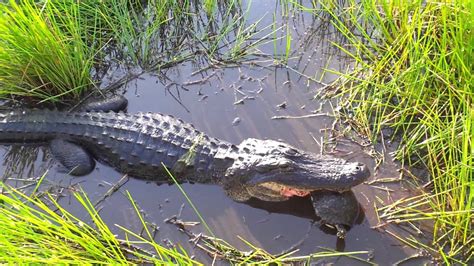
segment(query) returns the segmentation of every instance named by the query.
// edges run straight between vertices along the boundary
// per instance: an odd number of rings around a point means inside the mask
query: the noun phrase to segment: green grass
[[[260,55],[259,46],[271,42],[272,26],[260,27],[259,21],[250,23],[245,19],[247,10],[243,9],[239,0],[221,2],[214,0],[196,1],[182,0],[138,1],[134,0],[86,1],[65,0],[51,1],[20,0],[0,2],[0,53],[0,98],[28,100],[26,102],[53,101],[76,101],[87,92],[99,86],[106,73],[118,68],[140,73],[146,72],[151,73],[186,61],[203,62],[212,65],[235,63]]]
[[[76,99],[83,91],[92,85],[90,73],[93,63],[93,53],[83,40],[84,32],[81,27],[77,6],[71,6],[67,13],[63,13],[56,7],[50,4],[38,5],[31,1],[24,0],[17,2],[11,0],[8,4],[0,3],[0,55],[0,98],[8,98],[15,96],[23,96],[38,99],[61,99],[61,96],[68,94]]]
[[[81,221],[66,210],[49,194],[45,194],[41,197],[34,193],[27,195],[4,184],[0,184],[0,188],[3,192],[0,196],[0,230],[2,234],[0,241],[0,263],[20,263],[73,264],[125,264],[150,263],[159,264],[168,263],[191,264],[200,264],[193,260],[183,250],[170,249],[162,247],[153,241],[149,234],[146,238],[122,228],[127,234],[127,240],[118,239],[102,220],[86,195],[82,192],[73,193],[75,199],[90,216],[91,224]],[[142,218],[135,205],[133,205],[145,228],[148,228]],[[154,251],[146,252],[146,248]]]
[[[80,191],[72,193],[74,200],[78,202],[89,218],[89,222],[78,219],[57,202],[56,197],[46,192],[39,192],[41,182],[45,176],[43,176],[29,195],[0,182],[0,230],[2,234],[0,241],[0,263],[17,264],[29,263],[42,264],[79,264],[83,265],[98,264],[156,264],[202,265],[201,263],[190,258],[183,249],[175,249],[165,248],[155,242],[148,222],[144,220],[139,207],[128,192],[126,194],[143,228],[142,233],[138,234],[120,225],[114,225],[125,233],[125,239],[119,239],[104,222],[84,192]],[[240,238],[252,250],[245,252],[237,249],[221,239],[200,234],[194,238],[196,248],[215,256],[227,262],[241,264],[298,263],[307,262],[330,257],[345,257],[372,265],[373,264],[358,256],[367,255],[370,251],[339,252],[327,249],[309,255],[299,256],[292,256],[296,250],[285,254],[273,255]],[[198,215],[197,209],[193,207]],[[205,220],[200,216],[201,221]]]
[[[354,111],[345,118],[355,129],[370,137],[374,142],[387,141],[380,138],[382,129],[391,127],[395,132],[391,138],[400,143],[394,155],[405,166],[426,168],[429,172],[428,189],[423,191],[423,195],[397,202],[390,206],[381,208],[382,216],[391,221],[402,221],[429,220],[434,222],[431,249],[445,263],[456,262],[455,258],[467,261],[473,258],[474,234],[472,229],[474,188],[474,110],[473,106],[474,92],[474,79],[472,75],[474,68],[474,3],[467,1],[384,1],[366,0],[359,3],[351,0],[344,6],[337,5],[333,0],[316,2],[313,8],[304,9],[317,15],[327,13],[332,24],[344,37],[347,43],[333,43],[355,61],[355,71],[347,73],[337,73],[342,77],[335,82],[337,91],[328,92],[329,96],[342,98],[343,110]]]

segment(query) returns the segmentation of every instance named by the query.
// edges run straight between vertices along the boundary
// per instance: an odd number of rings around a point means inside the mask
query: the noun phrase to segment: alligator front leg
[[[50,150],[53,155],[65,168],[69,175],[82,176],[88,174],[94,170],[95,165],[95,161],[92,157],[83,147],[63,139],[55,139],[50,142]],[[104,99],[98,100],[97,99],[87,102],[80,107],[80,110],[88,112],[99,111],[108,112],[110,111],[117,112],[126,110],[128,103],[127,99],[121,95],[113,95]]]
[[[82,147],[66,140],[60,139],[54,139],[49,144],[51,152],[56,159],[65,167],[67,172],[71,175],[78,176],[82,176],[88,174],[94,170],[95,166],[95,161],[89,153]]]

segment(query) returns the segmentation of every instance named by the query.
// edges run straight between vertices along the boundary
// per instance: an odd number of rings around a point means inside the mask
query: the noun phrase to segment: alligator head
[[[300,150],[282,142],[271,140],[263,140],[250,138],[243,141],[238,147],[238,154],[233,163],[227,170],[225,174],[226,185],[229,195],[236,200],[241,201],[247,200],[252,197],[268,201],[280,201],[285,200],[292,196],[306,196],[311,192],[317,190],[346,191],[363,182],[370,176],[370,172],[364,164],[353,162],[348,162],[342,159],[330,156],[311,153]]]

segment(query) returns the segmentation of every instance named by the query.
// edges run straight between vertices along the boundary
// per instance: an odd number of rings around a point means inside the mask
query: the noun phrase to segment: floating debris
[[[209,75],[201,79],[197,80],[189,81],[185,82],[182,84],[183,86],[200,85],[207,83],[212,77],[216,75],[216,70]]]
[[[276,235],[274,238],[273,236],[273,240],[277,240],[283,237],[281,234]]]
[[[287,102],[285,101],[277,105],[277,108],[282,109],[286,109],[287,105]]]
[[[242,98],[238,100],[233,103],[235,105],[244,104],[244,101],[249,97],[247,96],[243,97]]]
[[[272,120],[285,119],[301,119],[306,118],[317,117],[326,116],[330,117],[332,116],[326,113],[319,113],[317,114],[313,114],[298,116],[275,116],[271,117]]]
[[[233,127],[234,126],[237,126],[241,121],[240,117],[236,117],[232,122]]]

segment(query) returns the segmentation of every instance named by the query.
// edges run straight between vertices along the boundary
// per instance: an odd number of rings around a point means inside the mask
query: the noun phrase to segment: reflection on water
[[[25,145],[13,145],[9,144],[8,146],[3,146],[6,148],[3,159],[3,179],[14,176],[26,178],[41,175],[49,169],[51,165],[51,161],[49,157],[49,153],[45,152],[45,149],[37,144]]]

